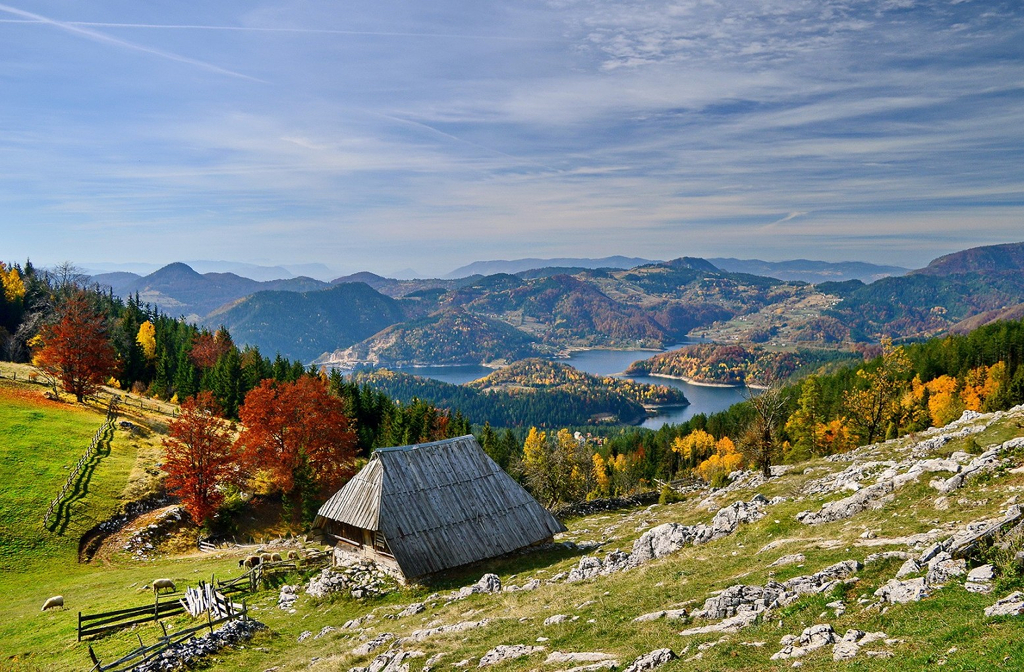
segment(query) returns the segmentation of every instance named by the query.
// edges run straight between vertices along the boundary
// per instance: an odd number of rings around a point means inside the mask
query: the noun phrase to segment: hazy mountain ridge
[[[230,273],[212,273],[200,274],[186,264],[178,262],[166,266],[148,275],[133,279],[119,273],[113,277],[109,274],[96,276],[91,280],[111,287],[116,295],[125,297],[137,294],[143,302],[151,303],[167,313],[174,315],[183,315],[195,319],[206,315],[223,305],[263,290],[274,290],[296,292],[318,290],[328,287],[327,283],[304,277],[273,280],[261,282]]]
[[[814,284],[827,281],[840,282],[856,279],[865,282],[872,282],[888,276],[902,276],[911,270],[900,266],[880,265],[858,261],[844,262],[829,262],[801,259],[776,262],[770,262],[757,259],[711,258],[707,260],[724,271],[765,276],[787,281],[802,281]]]
[[[528,258],[513,260],[501,260],[477,261],[454,270],[444,277],[452,279],[474,275],[491,275],[501,273],[513,274],[536,269],[552,267],[597,269],[598,268],[613,268],[626,269],[650,263],[659,263],[655,260],[621,256],[612,256],[601,258],[552,258],[548,259]]]

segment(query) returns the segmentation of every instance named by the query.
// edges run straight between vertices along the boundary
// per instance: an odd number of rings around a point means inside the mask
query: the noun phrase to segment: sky
[[[162,264],[185,259],[215,259],[268,265],[322,263],[343,274],[363,270],[441,275],[473,260],[624,255],[660,259],[684,256],[867,261],[916,267],[952,250],[1024,239],[1024,3],[980,0],[711,0],[707,1],[465,0],[243,2],[0,0],[0,258],[7,261]]]

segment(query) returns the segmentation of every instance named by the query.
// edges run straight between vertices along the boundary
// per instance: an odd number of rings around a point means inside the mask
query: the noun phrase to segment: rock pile
[[[359,599],[387,594],[395,589],[396,585],[392,577],[378,568],[372,562],[364,561],[342,569],[324,569],[321,573],[310,580],[306,588],[306,593],[317,598],[322,598],[337,592],[348,591],[352,597]]]
[[[298,585],[285,585],[281,586],[278,603],[278,608],[285,610],[290,610],[299,597],[298,591],[299,587]]]
[[[203,636],[187,640],[174,645],[165,650],[159,657],[132,668],[140,672],[170,672],[184,668],[193,668],[200,659],[224,648],[250,639],[255,632],[267,628],[263,624],[251,619],[237,619],[229,622],[220,628]]]
[[[718,595],[708,598],[700,609],[693,612],[692,616],[709,620],[720,620],[718,624],[684,630],[681,635],[707,634],[713,632],[734,632],[754,622],[759,615],[794,602],[803,594],[826,592],[838,583],[850,578],[861,567],[856,560],[846,560],[828,567],[812,575],[798,576],[781,583],[770,581],[763,586],[736,584],[727,588]]]
[[[771,656],[770,660],[781,660],[802,657],[809,653],[829,645],[835,644],[838,639],[831,625],[827,624],[819,624],[806,628],[799,637],[787,634],[780,642],[784,648]]]
[[[182,507],[174,506],[158,514],[153,522],[131,535],[126,541],[123,548],[125,552],[130,553],[137,560],[147,560],[152,556],[161,540],[174,530],[180,527],[186,518]]]

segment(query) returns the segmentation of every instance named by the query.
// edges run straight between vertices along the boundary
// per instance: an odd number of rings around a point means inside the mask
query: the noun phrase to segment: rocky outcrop
[[[487,652],[479,661],[478,667],[485,667],[506,661],[516,659],[534,654],[545,650],[544,646],[532,646],[517,644],[515,645],[500,645]]]
[[[805,629],[799,637],[788,635],[779,642],[784,646],[781,650],[771,656],[770,660],[783,660],[802,657],[809,653],[834,643],[838,640],[835,632],[830,624],[818,624]]]
[[[993,590],[992,582],[995,578],[994,567],[990,564],[986,564],[973,569],[968,574],[964,586],[966,591],[978,593],[989,593]]]
[[[886,640],[888,636],[883,632],[878,632],[868,633],[855,629],[849,629],[845,634],[842,639],[835,643],[833,650],[833,662],[840,662],[850,660],[857,656],[862,648],[877,641]]]
[[[664,648],[655,650],[640,656],[630,663],[622,672],[647,672],[655,669],[679,657],[670,648]]]
[[[1017,616],[1024,615],[1024,592],[1017,591],[998,601],[993,605],[985,609],[985,616],[990,618],[1001,616]]]
[[[897,579],[892,579],[878,589],[874,593],[883,603],[900,604],[919,601],[928,595],[928,589],[924,577],[904,581]]]

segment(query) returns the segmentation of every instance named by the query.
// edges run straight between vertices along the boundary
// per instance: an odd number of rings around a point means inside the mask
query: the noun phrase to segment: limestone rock
[[[928,595],[927,585],[924,576],[906,581],[901,581],[897,579],[891,579],[873,594],[884,602],[901,604],[919,601]]]
[[[968,574],[964,587],[968,592],[983,593],[989,593],[992,589],[992,581],[995,577],[994,568],[990,563],[973,569]]]
[[[837,640],[836,633],[830,624],[818,624],[805,629],[797,639],[784,645],[783,649],[771,656],[771,660],[782,660],[801,657],[807,654],[830,644],[834,644]]]
[[[898,579],[902,579],[908,576],[921,572],[923,568],[915,559],[907,559],[897,572],[895,578]]]
[[[667,620],[679,620],[687,617],[687,609],[674,609],[672,610],[662,610],[644,614],[633,619],[633,622],[648,622],[658,620],[664,618]]]
[[[601,652],[568,652],[552,651],[545,660],[545,664],[560,664],[591,663],[605,661],[615,659],[612,654]]]
[[[775,561],[768,565],[769,568],[805,562],[805,555],[801,553],[797,553],[780,557]]]
[[[967,573],[966,566],[966,561],[962,559],[952,559],[947,553],[943,553],[929,561],[926,582],[929,585],[943,585],[947,583],[955,577],[963,576]]]
[[[646,672],[657,668],[679,657],[670,648],[663,648],[654,650],[637,658],[624,669],[623,672]]]
[[[517,644],[515,645],[500,645],[487,652],[479,661],[478,667],[483,667],[492,665],[509,660],[516,659],[534,654],[545,650],[544,646],[532,646]]]
[[[990,618],[1000,616],[1017,616],[1024,615],[1024,592],[1017,591],[998,601],[993,605],[985,609],[985,616]]]

